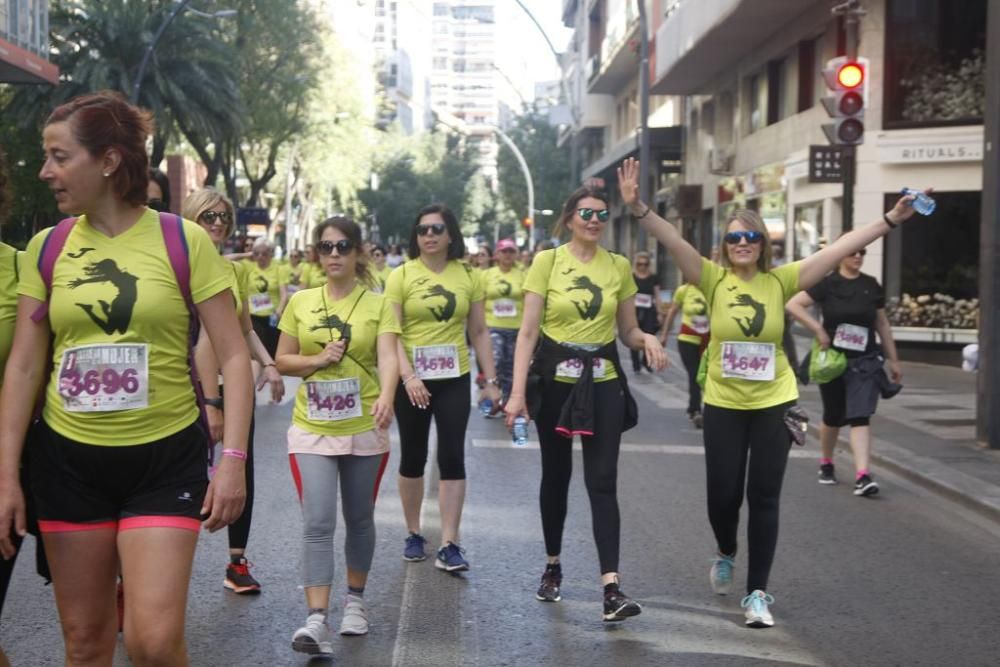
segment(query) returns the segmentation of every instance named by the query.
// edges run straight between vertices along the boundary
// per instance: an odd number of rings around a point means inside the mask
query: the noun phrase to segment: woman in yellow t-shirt
[[[246,449],[247,457],[245,462],[246,500],[241,517],[227,527],[230,559],[226,567],[224,587],[238,594],[253,594],[260,591],[260,584],[249,572],[250,562],[244,557],[251,526],[255,488],[254,479],[254,441],[255,423],[252,415]],[[246,262],[225,262],[232,273],[232,289],[243,336],[252,357],[263,369],[256,383],[257,390],[269,383],[273,402],[280,402],[284,394],[284,384],[272,358],[253,329],[249,315],[246,280]],[[212,242],[220,251],[235,228],[233,204],[226,196],[211,187],[192,192],[183,202],[181,211],[184,218],[196,221],[208,234]],[[214,379],[218,377],[218,362],[211,344],[203,332],[195,351],[195,361],[201,381],[211,442],[219,442],[224,431],[222,388]]]
[[[248,265],[248,295],[251,319],[254,328],[270,355],[275,355],[279,333],[277,325],[288,299],[288,270],[274,259],[274,244],[264,238],[260,238],[254,243],[252,260]]]
[[[288,252],[288,262],[286,266],[288,277],[288,283],[286,287],[289,298],[293,294],[301,289],[306,288],[308,276],[308,264],[303,261],[303,252],[296,247]]]
[[[314,229],[316,244],[328,279],[326,286],[299,291],[292,297],[280,323],[278,363],[283,373],[303,378],[296,399],[288,440],[290,462],[303,510],[304,588],[309,615],[304,626],[293,634],[293,648],[299,652],[329,654],[332,650],[327,614],[334,571],[333,545],[337,511],[337,488],[339,483],[346,528],[347,593],[340,630],[343,635],[365,635],[369,629],[363,595],[375,548],[374,502],[390,450],[388,428],[393,416],[393,396],[398,377],[396,348],[400,328],[386,297],[368,290],[371,278],[361,243],[361,228],[346,216],[329,218]]]
[[[575,191],[564,203],[557,229],[572,236],[568,244],[536,254],[524,283],[524,313],[516,344],[513,387],[505,409],[510,427],[517,417],[527,417],[526,394],[529,366],[538,379],[531,417],[535,419],[542,453],[541,514],[547,561],[536,596],[539,601],[559,602],[562,577],[560,558],[572,464],[572,437],[581,435],[585,482],[589,497],[604,594],[603,621],[622,621],[641,612],[641,606],[622,592],[619,581],[620,517],[617,494],[618,459],[622,433],[636,424],[637,414],[618,355],[615,333],[628,348],[643,350],[652,369],[661,371],[667,360],[656,336],[642,332],[636,317],[635,298],[637,288],[628,259],[605,251],[599,243],[610,215],[606,193],[586,186]]]
[[[744,486],[750,507],[749,560],[746,594],[741,603],[749,627],[771,627],[774,623],[767,586],[777,541],[780,495],[791,439],[784,418],[798,397],[795,376],[782,347],[785,305],[799,290],[809,289],[837,267],[840,261],[888,233],[913,215],[912,196],[903,197],[879,220],[844,234],[835,242],[806,259],[774,268],[770,240],[764,223],[754,211],[736,210],[727,218],[720,266],[701,257],[697,250],[683,239],[677,228],[661,218],[638,198],[638,162],[630,158],[617,171],[622,197],[634,217],[672,253],[687,283],[698,285],[709,305],[710,323],[704,415],[704,436],[709,518],[717,543],[717,553],[709,574],[714,592],[726,595],[732,587],[733,562],[737,549],[737,533]]]
[[[384,246],[375,244],[371,247],[370,254],[372,260],[371,273],[379,292],[384,292],[388,277],[393,269],[387,265],[386,258],[386,250]]]
[[[678,350],[688,376],[689,397],[688,416],[696,428],[700,429],[703,425],[701,387],[697,381],[697,377],[702,355],[708,343],[709,335],[709,318],[708,305],[705,297],[695,285],[683,284],[675,292],[663,326],[659,335],[661,342],[665,345],[678,311],[682,316],[681,326],[678,335]]]
[[[487,377],[483,395],[496,403],[500,398],[483,307],[484,296],[479,273],[462,262],[464,243],[456,216],[445,205],[435,204],[420,209],[410,232],[409,254],[412,259],[395,269],[389,276],[385,293],[401,324],[402,332],[398,351],[401,382],[396,392],[395,405],[401,443],[399,489],[409,536],[404,544],[404,560],[421,561],[426,558],[420,520],[430,424],[433,417],[438,433],[439,496],[442,543],[435,562],[437,568],[451,572],[470,568],[457,541],[466,487],[465,438],[470,408],[469,356],[466,341],[466,327],[478,361]]]
[[[120,567],[125,585],[124,628],[129,652],[156,664],[187,664],[183,617],[199,529],[217,530],[241,516],[245,493],[245,450],[252,406],[249,358],[234,310],[230,273],[202,228],[186,220],[180,226],[191,270],[189,290],[182,291],[167,255],[168,243],[156,212],[146,207],[148,165],[145,142],[153,126],[149,116],[114,93],[101,92],[75,98],[51,112],[43,132],[44,163],[39,174],[55,194],[58,207],[64,214],[79,213],[53,266],[51,293],[38,265],[52,230],[43,230],[30,241],[22,266],[16,327],[0,403],[0,553],[10,557],[12,524],[24,526],[24,502],[16,472],[33,406],[30,400],[48,380],[39,438],[31,443],[31,483],[53,579],[68,664],[85,655],[95,664],[112,664],[116,635],[115,582]],[[210,483],[205,463],[207,435],[201,425],[189,365],[189,311],[185,301],[187,291],[216,351],[226,385],[241,389],[226,393],[222,459]],[[51,378],[44,378],[47,361],[53,364]]]
[[[516,265],[517,247],[512,239],[503,239],[498,242],[496,250],[496,265],[483,272],[482,279],[485,295],[485,307],[486,323],[489,328],[493,351],[493,357],[502,394],[502,400],[506,401],[512,388],[514,356],[517,334],[523,316],[523,284],[526,272]],[[488,416],[494,416],[502,410],[502,403],[493,405],[493,412]]]

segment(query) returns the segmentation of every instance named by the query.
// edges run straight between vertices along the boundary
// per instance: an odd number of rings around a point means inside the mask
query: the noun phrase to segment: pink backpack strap
[[[59,222],[48,235],[43,243],[38,260],[38,269],[46,290],[45,302],[38,306],[31,316],[33,322],[38,323],[48,315],[48,306],[51,296],[54,273],[54,267],[77,220],[76,218],[66,218]]]

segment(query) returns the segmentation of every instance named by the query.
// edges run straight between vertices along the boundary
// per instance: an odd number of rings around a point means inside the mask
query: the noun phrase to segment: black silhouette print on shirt
[[[317,331],[322,329],[326,329],[332,331],[334,330],[339,332],[341,340],[345,339],[349,340],[351,337],[351,325],[343,320],[337,315],[326,316],[325,309],[320,309],[312,312],[324,314],[318,319],[317,324],[311,326],[309,331]]]
[[[440,306],[428,306],[429,310],[439,322],[445,322],[451,319],[456,312],[457,302],[456,295],[445,288],[440,284],[436,284],[427,289],[425,295],[421,298],[425,300],[437,297],[444,297],[445,303]]]
[[[599,313],[603,304],[603,291],[601,287],[592,282],[588,276],[582,275],[573,279],[571,286],[566,290],[567,292],[579,290],[588,291],[592,298],[588,301],[584,299],[580,301],[571,300],[580,315],[581,318],[587,320],[594,320]]]
[[[707,303],[703,297],[699,296],[692,297],[692,303],[694,304],[696,311],[695,309],[694,315],[699,316],[703,316],[707,315],[708,311]]]
[[[257,274],[255,277],[255,286],[257,294],[263,294],[268,292],[269,282],[263,275]]]
[[[763,330],[766,317],[766,310],[764,304],[757,302],[748,294],[738,294],[736,298],[735,302],[729,304],[729,309],[748,307],[752,310],[752,315],[742,317],[736,314],[732,318],[737,324],[745,336],[754,338],[759,337]]]
[[[106,259],[87,265],[83,270],[87,277],[73,279],[68,285],[71,290],[86,284],[111,283],[117,290],[117,295],[110,303],[104,300],[97,300],[104,320],[96,313],[94,305],[87,303],[76,303],[106,335],[111,335],[116,332],[123,334],[128,330],[133,310],[137,300],[137,277],[120,269],[114,260]]]
[[[499,293],[501,297],[509,297],[512,292],[512,284],[505,279],[501,277],[498,281],[499,287]]]

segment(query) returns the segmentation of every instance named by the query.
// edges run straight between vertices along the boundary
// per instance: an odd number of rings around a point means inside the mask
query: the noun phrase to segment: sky
[[[534,96],[534,83],[559,79],[560,68],[541,34],[515,0],[497,0],[498,14],[498,27],[502,56],[498,65],[521,90],[523,95],[529,100]],[[541,24],[558,51],[564,51],[572,35],[572,30],[563,26],[561,18],[562,0],[521,0]]]

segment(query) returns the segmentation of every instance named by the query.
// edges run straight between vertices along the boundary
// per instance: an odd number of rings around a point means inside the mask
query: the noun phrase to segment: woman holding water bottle
[[[526,272],[516,265],[517,247],[512,239],[503,239],[498,242],[496,250],[496,265],[484,271],[482,278],[485,294],[485,313],[493,348],[493,356],[504,402],[511,392],[515,345],[523,311],[523,284]],[[502,403],[495,403],[483,415],[490,417],[497,415],[502,410]]]
[[[682,238],[677,228],[653,212],[638,196],[639,162],[628,158],[617,171],[622,197],[635,218],[669,250],[687,282],[698,285],[709,303],[710,323],[704,415],[704,437],[709,518],[718,546],[710,572],[710,585],[717,595],[731,592],[740,510],[745,489],[749,507],[747,596],[742,599],[747,627],[771,627],[775,623],[769,606],[775,601],[766,589],[777,542],[781,488],[791,440],[785,416],[798,397],[796,379],[782,349],[785,303],[801,290],[815,286],[843,260],[889,232],[913,215],[912,195],[903,196],[881,219],[847,233],[822,250],[804,260],[772,268],[770,240],[762,219],[753,211],[736,210],[728,218],[720,266],[712,263]]]
[[[340,628],[341,635],[362,635],[368,632],[367,612],[363,597],[375,545],[374,502],[389,453],[388,427],[393,417],[392,395],[398,373],[396,348],[399,326],[386,298],[369,290],[373,282],[362,246],[360,227],[348,217],[336,216],[317,225],[314,234],[327,285],[298,291],[292,296],[281,319],[277,363],[281,373],[302,377],[288,434],[289,461],[303,510],[303,582],[308,612],[306,623],[293,634],[293,650],[326,656],[333,650],[327,617],[334,570],[333,538],[336,524],[338,483],[346,526],[347,591]]]
[[[437,426],[438,441],[437,456],[440,473],[439,496],[442,531],[435,567],[450,572],[470,569],[458,540],[466,483],[464,447],[470,408],[469,354],[466,344],[466,326],[486,383],[481,396],[497,403],[501,399],[484,312],[484,295],[480,272],[463,263],[464,243],[456,215],[443,204],[432,204],[419,211],[411,231],[408,260],[390,274],[384,291],[402,326],[402,335],[398,348],[400,383],[396,391],[395,406],[401,443],[399,490],[409,534],[405,542],[403,559],[412,562],[426,559],[420,520],[431,418]]]
[[[539,601],[558,602],[561,598],[562,572],[560,558],[573,456],[572,441],[577,434],[582,438],[585,485],[590,499],[594,534],[600,562],[604,621],[622,621],[641,612],[641,606],[621,591],[619,577],[620,517],[617,495],[618,458],[622,433],[636,423],[637,415],[617,351],[615,332],[629,348],[643,350],[652,369],[659,370],[667,364],[663,349],[656,337],[641,330],[636,318],[636,285],[628,259],[604,250],[599,243],[610,215],[606,194],[585,185],[566,200],[558,224],[558,232],[572,235],[567,244],[537,254],[524,281],[524,315],[516,343],[513,388],[506,406],[508,425],[515,428],[515,440],[530,410],[526,399],[531,398],[531,416],[536,420],[542,459],[540,505],[547,561],[536,596]],[[531,396],[527,397],[529,366],[532,374]]]

